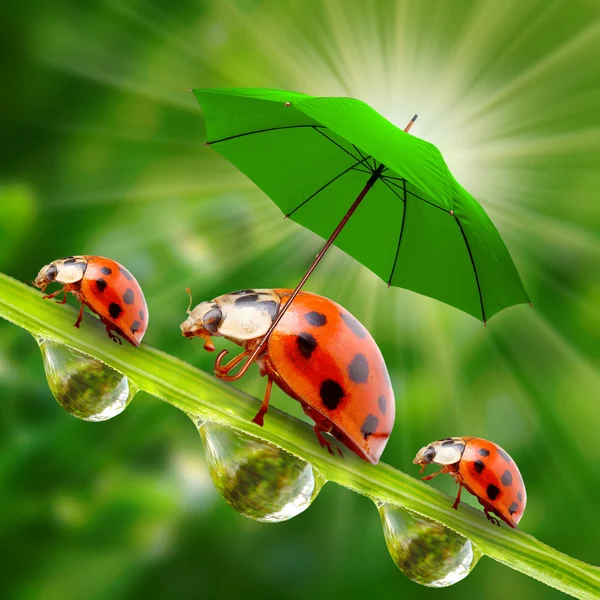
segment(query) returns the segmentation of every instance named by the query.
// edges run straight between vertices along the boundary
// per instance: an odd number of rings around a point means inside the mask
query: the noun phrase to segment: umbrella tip
[[[208,141],[204,143],[203,142],[202,146],[207,147],[211,145],[212,144]]]
[[[484,318],[483,323],[485,328],[487,328],[487,322]]]
[[[530,308],[533,308],[533,305],[531,301],[529,303]]]
[[[407,126],[405,127],[404,132],[408,133],[414,123],[418,117],[418,114],[415,114],[409,122]]]

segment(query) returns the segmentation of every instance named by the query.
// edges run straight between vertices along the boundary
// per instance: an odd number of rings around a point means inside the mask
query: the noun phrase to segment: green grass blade
[[[345,460],[331,456],[318,445],[311,427],[274,408],[270,409],[263,429],[250,422],[258,407],[258,400],[171,356],[145,345],[136,349],[127,344],[120,346],[111,342],[97,320],[88,317],[80,330],[74,329],[75,311],[50,301],[42,301],[40,292],[0,273],[0,316],[36,335],[52,340],[97,359],[126,375],[139,388],[192,415],[223,424],[272,443],[309,462],[326,478],[373,499],[400,505],[413,512],[436,521],[467,537],[486,555],[512,568],[577,598],[600,599],[600,569],[561,553],[520,530],[491,526],[481,512],[462,504],[458,512],[450,508],[453,499],[429,486],[385,464],[371,465],[345,452]]]

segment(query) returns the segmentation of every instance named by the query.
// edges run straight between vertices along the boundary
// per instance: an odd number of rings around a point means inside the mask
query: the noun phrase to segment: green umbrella
[[[398,129],[368,105],[356,99],[316,97],[293,92],[263,89],[198,89],[193,91],[204,112],[209,146],[221,154],[260,187],[288,217],[329,240],[295,291],[300,289],[324,253],[333,242],[375,273],[390,286],[402,287],[439,300],[474,316],[484,322],[505,307],[530,302],[515,266],[501,237],[482,207],[453,177],[436,146],[407,133],[416,115],[404,131]],[[239,378],[251,361],[237,375],[224,378]]]

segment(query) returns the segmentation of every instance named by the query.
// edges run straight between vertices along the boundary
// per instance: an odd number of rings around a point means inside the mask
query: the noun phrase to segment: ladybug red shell
[[[80,313],[74,326],[79,328],[83,315],[83,307],[87,306],[93,312],[97,314],[104,325],[110,338],[120,343],[119,339],[112,332],[116,332],[133,345],[139,347],[148,325],[148,311],[143,293],[138,283],[127,269],[115,261],[104,257],[83,255],[68,257],[56,260],[42,268],[33,284],[44,292],[49,284],[55,282],[63,284],[63,288],[43,298],[52,298],[64,292],[62,303],[66,303],[66,292],[72,292],[81,303]]]
[[[268,377],[267,391],[261,409],[253,421],[261,425],[268,406],[271,387],[273,381],[289,396],[300,402],[306,414],[316,422],[314,428],[320,444],[333,451],[321,433],[328,432],[362,458],[374,464],[378,462],[391,433],[395,415],[395,400],[385,362],[377,345],[363,325],[344,308],[327,298],[307,292],[300,292],[285,313],[256,359],[262,375]],[[254,350],[291,294],[292,290],[274,289],[270,290],[244,290],[224,295],[196,306],[180,329],[187,338],[197,336],[205,339],[205,349],[214,350],[211,336],[222,336],[243,347],[245,351],[228,365],[228,369]]]
[[[457,509],[460,499],[462,486],[478,498],[488,519],[497,524],[500,523],[488,513],[494,513],[511,527],[516,528],[525,510],[527,498],[524,483],[518,467],[510,456],[497,444],[480,438],[472,437],[458,437],[439,440],[424,447],[419,451],[413,462],[422,466],[421,473],[428,464],[434,463],[442,466],[441,470],[422,479],[429,480],[441,473],[448,473],[453,476],[459,485],[459,490],[453,508]]]

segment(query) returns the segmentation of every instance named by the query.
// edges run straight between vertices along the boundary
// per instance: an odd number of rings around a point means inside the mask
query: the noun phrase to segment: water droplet
[[[204,444],[209,471],[216,487],[229,505],[246,517],[263,522],[279,522],[291,519],[308,508],[316,497],[324,482],[308,463],[271,444],[217,424],[199,422],[198,427]]]
[[[48,384],[53,395],[60,405],[75,417],[88,421],[102,421],[107,420],[121,413],[131,401],[137,390],[125,376],[97,360],[54,342],[43,339],[38,339],[43,359]]]
[[[378,506],[383,525],[386,543],[393,560],[402,572],[414,582],[431,587],[447,587],[460,581],[468,575],[477,563],[481,555],[480,551],[466,538],[436,522],[417,517],[397,506],[381,502]]]

